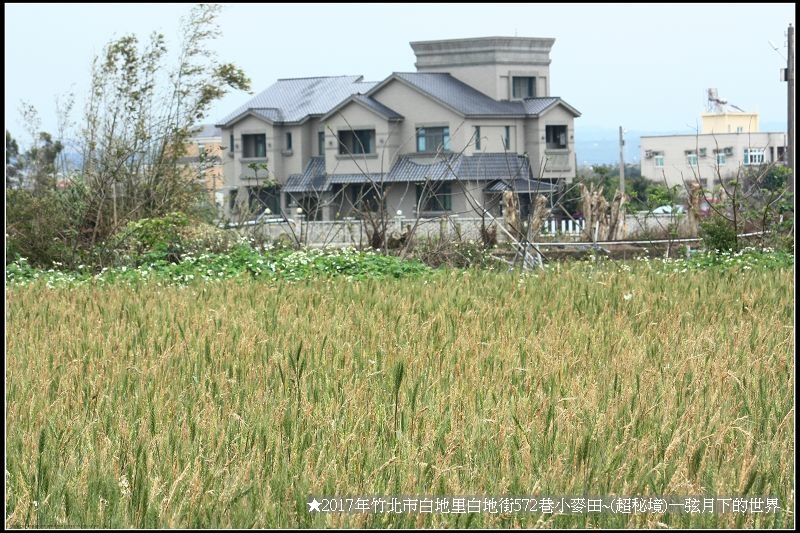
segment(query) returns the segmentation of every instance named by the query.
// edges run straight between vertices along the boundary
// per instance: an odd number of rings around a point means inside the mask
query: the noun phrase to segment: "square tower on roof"
[[[481,37],[473,38],[410,42],[417,59],[415,66],[419,72],[446,72],[496,100],[519,100],[530,97],[549,97],[549,77],[550,51],[556,39],[550,38],[513,37]]]

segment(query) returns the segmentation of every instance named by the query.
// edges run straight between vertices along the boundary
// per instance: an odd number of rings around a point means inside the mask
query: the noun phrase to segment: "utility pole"
[[[795,177],[794,169],[795,169],[794,161],[795,157],[794,144],[795,139],[794,104],[794,80],[795,76],[794,61],[794,28],[790,23],[787,32],[787,49],[788,47],[786,78],[788,90],[788,100],[787,105],[788,113],[787,118],[788,134],[787,161],[791,174],[789,181],[789,190],[793,193]]]
[[[624,146],[623,129],[621,125],[619,128],[619,137],[620,157],[619,174],[620,188],[620,192],[624,198],[625,192],[625,174],[624,151]]]

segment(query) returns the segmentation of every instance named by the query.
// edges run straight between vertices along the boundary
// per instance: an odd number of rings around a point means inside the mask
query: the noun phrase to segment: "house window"
[[[280,213],[280,192],[277,186],[270,187],[248,187],[249,197],[249,207],[252,214],[257,216],[263,213],[268,209],[270,214],[276,214]]]
[[[512,98],[517,99],[535,97],[535,77],[512,77]]]
[[[229,147],[229,152],[232,153],[234,152],[234,134],[232,133],[231,132],[229,142],[230,140]]]
[[[764,163],[765,161],[764,149],[760,149],[746,148],[744,151],[744,165],[759,165]]]
[[[364,129],[360,130],[338,131],[339,147],[339,154],[345,155],[356,154],[371,154],[375,153],[375,129],[369,130]]]
[[[695,168],[698,164],[698,156],[696,152],[692,151],[692,152],[687,153],[687,162],[689,166],[695,166]]]
[[[736,133],[743,133],[744,130],[743,127],[737,127],[736,129]]]
[[[449,127],[425,127],[416,129],[417,145],[417,152],[435,152],[439,150],[450,150],[450,142]]]
[[[286,136],[286,145],[285,149],[288,150],[292,150],[292,133],[287,131]]]
[[[504,149],[508,150],[509,148],[510,150],[510,126],[505,126],[504,137],[503,141]]]
[[[654,157],[655,167],[658,168],[663,168],[664,166],[664,157],[663,153],[654,153]]]
[[[716,164],[720,166],[725,165],[726,163],[726,155],[723,153],[717,153],[716,156]]]
[[[475,130],[475,150],[481,150],[481,138],[480,127],[476,125]]]
[[[323,156],[325,155],[325,133],[324,131],[320,131],[319,133],[318,131],[318,155]]]
[[[384,208],[385,210],[385,204],[382,187],[378,184],[371,183],[352,186],[350,188],[352,195],[352,204],[355,209],[361,212],[377,212]]]
[[[242,135],[243,150],[242,155],[243,158],[266,158],[266,134],[249,134],[247,135]]]
[[[567,126],[546,126],[546,148],[551,149],[567,149]]]
[[[452,207],[451,196],[451,184],[448,182],[429,182],[422,184],[418,184],[416,188],[416,197],[420,212],[437,212],[450,211]]]

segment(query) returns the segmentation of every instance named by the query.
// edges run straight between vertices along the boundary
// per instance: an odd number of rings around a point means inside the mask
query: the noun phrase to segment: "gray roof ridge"
[[[275,81],[292,81],[296,80],[319,79],[345,78],[357,78],[354,82],[359,82],[363,80],[363,75],[357,74],[351,75],[343,75],[321,76],[307,76],[291,78],[279,78]]]

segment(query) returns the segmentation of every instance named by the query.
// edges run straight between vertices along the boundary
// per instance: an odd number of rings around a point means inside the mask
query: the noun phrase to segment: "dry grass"
[[[658,522],[677,527],[794,527],[792,513],[732,515],[667,514],[550,516],[526,515],[308,514],[309,495],[662,495],[777,496],[783,508],[793,509],[793,281],[791,271],[724,273],[657,274],[642,270],[591,275],[568,269],[525,279],[488,272],[453,272],[430,279],[350,282],[340,279],[289,284],[234,280],[211,285],[86,287],[49,290],[40,285],[10,289],[7,299],[6,427],[6,526],[75,525],[106,527],[417,527],[456,526],[655,527]]]

